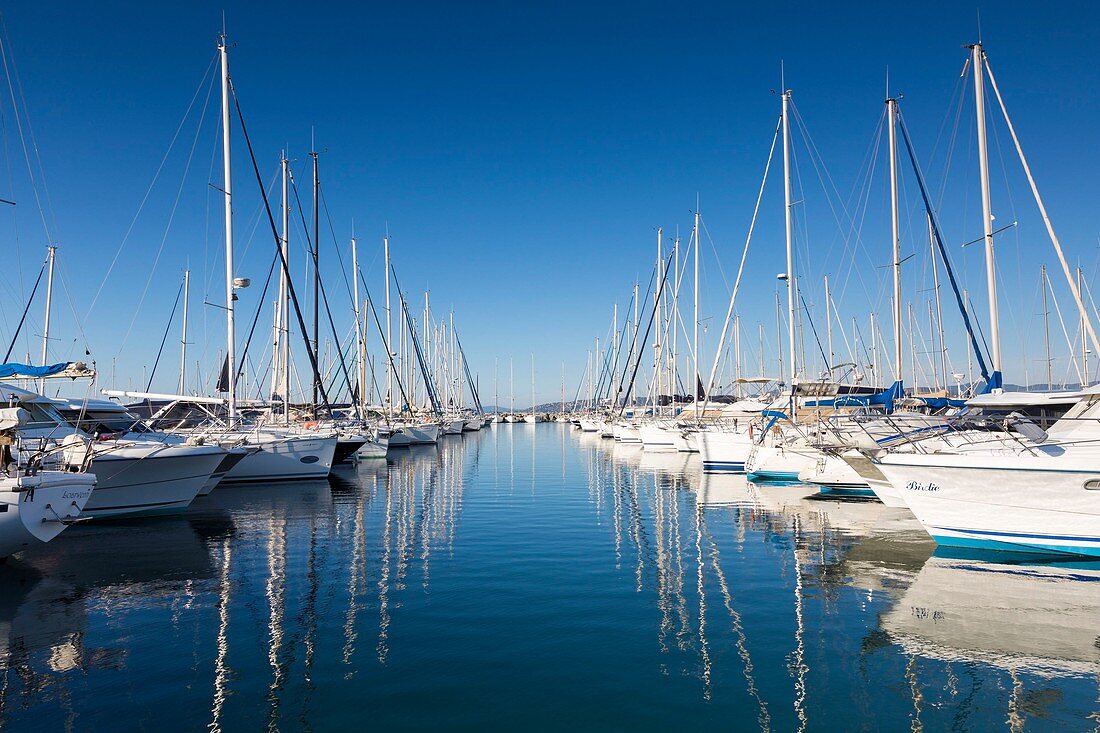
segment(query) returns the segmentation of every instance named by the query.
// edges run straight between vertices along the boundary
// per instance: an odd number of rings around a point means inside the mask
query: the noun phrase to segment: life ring
[[[303,428],[307,430],[316,430],[318,427],[318,422],[314,421],[310,421],[303,424]]]

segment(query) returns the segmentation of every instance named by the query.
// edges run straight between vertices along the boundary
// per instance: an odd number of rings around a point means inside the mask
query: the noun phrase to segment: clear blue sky
[[[417,303],[428,286],[438,314],[452,307],[488,403],[497,359],[506,403],[508,359],[516,358],[517,405],[529,403],[530,354],[539,366],[538,399],[557,399],[562,360],[572,394],[593,338],[607,330],[613,301],[625,307],[635,278],[648,283],[656,226],[688,233],[697,194],[714,250],[704,238],[704,361],[709,363],[778,113],[779,65],[839,197],[863,223],[854,260],[841,240],[852,228],[837,225],[800,132],[794,145],[800,181],[799,265],[807,298],[822,317],[819,276],[834,276],[840,313],[865,323],[870,309],[888,318],[886,184],[884,151],[869,182],[864,167],[882,110],[887,67],[934,190],[942,189],[945,233],[984,325],[985,305],[981,246],[959,247],[982,234],[968,85],[947,177],[944,172],[966,44],[977,38],[977,7],[814,3],[743,7],[738,4],[446,3],[352,4],[340,9],[299,3],[219,4],[196,2],[174,7],[155,4],[18,4],[5,8],[6,42],[17,68],[24,135],[36,142],[35,181],[61,259],[50,359],[82,358],[86,340],[107,383],[115,359],[119,385],[137,384],[154,359],[185,265],[195,271],[192,357],[212,370],[222,337],[222,312],[200,304],[220,297],[221,195],[206,185],[219,179],[216,88],[199,126],[223,8],[232,42],[231,69],[266,179],[274,178],[280,148],[288,146],[306,196],[311,128],[316,130],[323,184],[341,249],[322,237],[325,275],[343,333],[349,306],[340,274],[353,221],[369,283],[381,297],[380,240],[388,223],[401,282]],[[981,33],[1063,244],[1091,277],[1097,271],[1097,126],[1100,98],[1094,40],[1099,10],[1086,3],[1000,3],[983,8]],[[991,133],[995,208],[999,225],[1019,219],[1020,226],[999,236],[1006,378],[1021,382],[1042,372],[1037,264],[1055,262],[1002,122]],[[6,347],[47,243],[5,81],[1,196],[19,202],[0,211],[5,268],[0,277],[0,338]],[[775,167],[764,201],[741,307],[748,352],[760,321],[775,344],[773,293],[783,265],[781,191]],[[240,331],[247,329],[271,260],[271,236],[256,224],[258,192],[236,131],[238,273],[255,284],[241,295]],[[918,316],[928,306],[927,242],[911,177],[903,186],[908,290]],[[109,268],[196,89],[199,97],[108,278]],[[154,388],[174,388],[178,350],[175,326]],[[36,303],[15,357],[37,352],[42,308]],[[1053,321],[1056,380],[1067,373],[1066,341]],[[950,348],[955,369],[966,368],[963,342],[952,313]],[[1076,328],[1067,289],[1055,280],[1071,339]],[[266,342],[268,306],[259,321]],[[853,199],[866,186],[866,203]]]

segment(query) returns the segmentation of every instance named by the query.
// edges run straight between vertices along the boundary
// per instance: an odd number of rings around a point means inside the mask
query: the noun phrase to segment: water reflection
[[[756,486],[739,476],[701,474],[697,457],[646,452],[557,425],[506,425],[337,471],[329,482],[218,489],[182,517],[73,527],[51,544],[0,567],[0,729],[109,729],[120,721],[168,721],[163,728],[195,729],[348,729],[364,719],[399,729],[476,728],[491,724],[536,727],[593,727],[666,730],[675,725],[753,730],[1097,728],[1100,705],[1100,564],[1048,564],[1034,559],[941,555],[907,513],[873,503],[821,501],[805,486]]]
[[[909,513],[873,502],[823,500],[808,486],[753,485],[742,476],[700,473],[698,461],[685,454],[647,453],[635,447],[581,437],[578,444],[589,462],[589,493],[597,514],[605,504],[613,507],[613,551],[617,569],[633,562],[634,591],[651,595],[657,616],[653,626],[664,672],[697,678],[700,700],[709,701],[737,674],[755,708],[758,728],[803,730],[829,723],[811,716],[838,704],[827,680],[844,652],[844,636],[860,637],[844,628],[864,621],[856,676],[845,691],[865,721],[874,719],[876,700],[885,687],[893,691],[912,731],[947,721],[954,729],[983,728],[990,697],[998,701],[1002,714],[992,713],[1011,730],[1022,730],[1028,720],[1079,721],[1099,730],[1097,684],[1100,679],[1100,563],[1055,566],[1020,562],[1016,557],[943,557]],[[752,576],[764,573],[787,590],[789,601],[763,600]],[[789,685],[775,685],[775,667],[781,658]],[[775,616],[761,624],[759,606],[768,604]],[[785,628],[788,641],[784,651],[772,645]],[[893,678],[881,678],[872,669],[890,667]],[[724,619],[716,620],[712,607],[722,608]]]

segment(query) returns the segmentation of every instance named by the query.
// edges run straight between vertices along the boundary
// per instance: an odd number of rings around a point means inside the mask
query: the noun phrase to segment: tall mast
[[[230,113],[230,83],[226,37],[224,33],[219,39],[218,49],[220,57],[222,89],[223,187],[224,200],[227,328],[226,363],[228,402],[228,417],[231,425],[237,418],[236,393],[234,262],[232,214],[231,152],[230,135],[231,122]]]
[[[385,300],[386,322],[386,347],[390,355],[390,368],[387,372],[386,400],[387,406],[392,406],[392,398],[393,358],[394,352],[391,331],[391,306],[390,283],[390,260],[388,232],[383,241],[384,245],[385,273]]]
[[[736,395],[740,398],[742,389],[742,362],[740,324],[740,315],[735,316],[733,325],[734,329],[735,372]]]
[[[791,189],[789,107],[791,92],[784,89],[782,95],[782,123],[783,145],[784,189],[786,258],[787,266],[786,277],[788,308],[788,343],[790,358],[790,386],[793,393],[797,372],[796,355],[794,268],[793,263],[793,231]]]
[[[831,301],[831,296],[828,275],[824,275],[824,291],[827,327],[827,350],[826,370],[831,376],[832,370],[834,353],[833,346],[832,312]]]
[[[896,134],[897,116],[897,101],[890,97],[886,102],[888,113],[888,126],[890,177],[892,260],[893,280],[894,354],[894,382],[902,380],[902,335],[901,264],[897,161],[897,138]],[[910,375],[915,379],[915,373]]]
[[[315,353],[319,350],[319,298],[320,284],[319,261],[319,179],[318,162],[319,154],[315,151],[311,151],[313,178],[313,253],[312,251],[314,281],[313,294],[313,342]],[[316,415],[320,384],[320,375],[319,370],[314,375],[312,393],[312,409],[315,418]]]
[[[47,363],[49,335],[51,316],[56,247],[51,244],[48,248],[48,269],[47,284],[42,342],[42,354],[41,363],[44,367]],[[39,380],[39,392],[45,392],[45,379]]]
[[[982,203],[986,269],[993,371],[1000,372],[1002,367],[1001,358],[1001,348],[993,234],[993,216],[991,210],[990,190],[984,95],[984,51],[980,43],[971,46],[974,81],[981,194]]]
[[[613,408],[617,410],[619,405],[621,383],[618,371],[618,360],[619,354],[620,334],[618,324],[618,307],[617,302],[613,304],[613,348],[615,349],[612,366],[612,372],[611,387],[614,399]]]
[[[1088,346],[1087,331],[1088,325],[1086,319],[1087,317],[1083,312],[1080,318],[1081,342],[1082,378],[1081,388],[1089,386]],[[1079,266],[1077,269],[1077,280],[1078,292],[1082,291],[1082,270]]]
[[[361,408],[366,405],[365,396],[365,386],[366,378],[363,330],[361,326],[359,303],[359,285],[358,276],[357,241],[354,235],[351,239],[353,298],[353,302],[356,325],[356,358],[358,389],[358,404]]]
[[[697,200],[696,210],[694,214],[694,235],[695,239],[694,260],[694,289],[693,357],[693,368],[691,389],[693,394],[693,412],[695,419],[699,417],[698,395],[699,375],[699,269],[701,236],[700,227],[700,214]]]
[[[633,297],[634,305],[634,314],[632,334],[632,353],[634,364],[634,373],[637,374],[637,365],[640,360],[640,354],[639,350],[641,345],[638,341],[639,317],[639,283],[636,281],[634,285],[634,293]],[[635,381],[633,378],[630,385],[630,393],[628,395],[632,408],[636,400],[636,392]]]
[[[1041,265],[1041,281],[1043,293],[1043,303],[1044,337],[1046,361],[1047,390],[1052,390],[1052,369],[1050,351],[1049,326],[1049,309],[1047,295],[1047,291],[1048,285],[1045,264]]]
[[[561,402],[560,409],[562,414],[566,413],[565,412],[565,406],[564,408],[565,400],[565,363],[563,360],[561,371]]]
[[[662,345],[663,341],[661,334],[663,323],[663,312],[665,308],[665,302],[659,298],[664,275],[664,267],[662,245],[663,230],[658,226],[657,233],[657,269],[654,290],[655,303],[659,303],[658,312],[659,320],[655,335],[654,354],[654,385],[655,389],[654,406],[654,415],[659,413],[659,400],[661,392],[663,363]]]
[[[510,393],[510,414],[514,415],[514,358],[510,356],[509,365]]]
[[[189,270],[185,270],[183,284],[183,303],[181,336],[180,371],[178,390],[179,395],[186,394],[185,390],[186,386],[186,369],[187,355],[186,351],[187,343],[188,315],[189,283]]]
[[[289,289],[290,285],[286,269],[280,267],[280,283],[276,340],[278,347],[274,357],[276,361],[275,372],[277,376],[275,387],[283,402],[283,420],[289,424],[290,409],[289,342]],[[280,245],[282,252],[282,259],[289,268],[290,256],[289,246],[290,226],[290,198],[289,194],[290,176],[289,161],[285,153],[281,157],[281,196],[282,200]]]
[[[942,303],[938,273],[935,237],[931,215],[927,215],[929,234],[929,240],[932,253],[931,262],[934,288],[936,299],[936,314],[939,339],[940,365],[943,376],[945,389],[947,389],[949,376],[947,365],[947,349],[944,335]]]
[[[536,402],[535,397],[535,360],[533,352],[531,355],[531,395],[532,399],[531,414],[534,415]]]

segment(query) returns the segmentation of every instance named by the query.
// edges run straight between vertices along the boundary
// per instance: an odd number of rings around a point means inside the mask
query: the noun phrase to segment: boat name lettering
[[[905,486],[906,490],[910,491],[931,492],[935,492],[939,491],[940,487],[932,481],[926,484],[915,481],[910,481]]]
[[[90,495],[91,489],[83,491],[64,491],[62,495],[62,499],[87,499]]]

